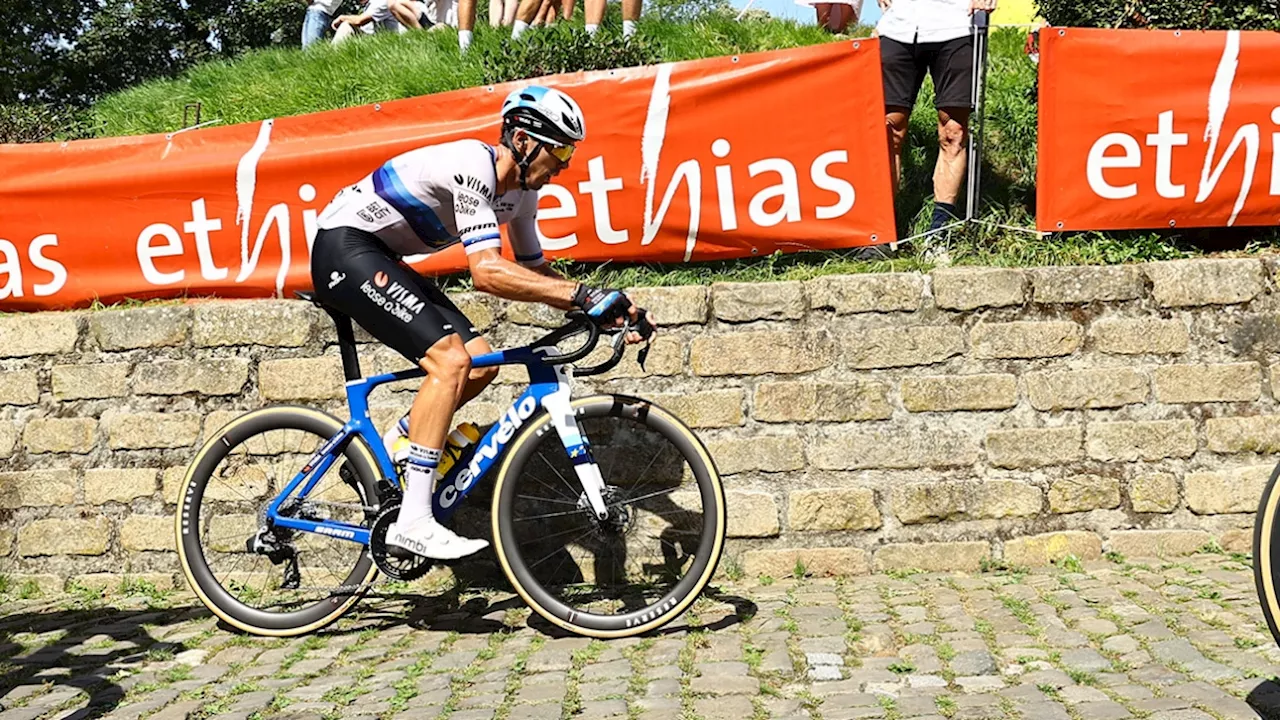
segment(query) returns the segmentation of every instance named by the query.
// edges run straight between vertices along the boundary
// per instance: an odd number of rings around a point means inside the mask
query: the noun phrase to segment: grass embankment
[[[152,82],[106,98],[93,109],[109,135],[167,132],[181,126],[184,103],[201,101],[204,117],[230,124],[305,113],[446,91],[563,70],[689,59],[800,46],[831,41],[831,36],[817,28],[769,18],[749,17],[740,22],[725,13],[711,13],[691,22],[644,21],[639,44],[623,43],[616,38],[617,16],[611,17],[613,34],[590,41],[581,30],[581,21],[537,32],[534,42],[512,45],[507,31],[480,26],[471,52],[460,56],[453,31],[382,35],[333,46],[256,52],[232,62],[216,62],[197,67],[177,79]],[[1036,68],[1023,54],[1023,30],[997,30],[991,35],[981,219],[988,222],[953,234],[946,242],[952,263],[1016,266],[1067,264],[1110,264],[1181,257],[1219,249],[1251,249],[1280,240],[1275,230],[1210,231],[1031,234],[998,226],[1034,228],[1037,111],[1033,90]],[[570,271],[602,283],[636,285],[702,283],[723,279],[746,281],[807,278],[821,274],[931,268],[917,243],[895,261],[859,262],[845,252],[814,252],[726,262],[674,265],[573,267]],[[900,238],[926,230],[932,211],[932,176],[937,147],[931,83],[927,82],[912,118],[903,185],[897,204]]]

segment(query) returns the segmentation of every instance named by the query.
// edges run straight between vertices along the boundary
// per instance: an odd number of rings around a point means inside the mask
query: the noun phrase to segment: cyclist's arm
[[[562,310],[570,310],[577,283],[557,277],[552,277],[538,270],[547,265],[538,248],[536,260],[525,235],[516,246],[517,255],[525,258],[525,263],[536,264],[536,269],[503,258],[500,252],[501,240],[496,216],[488,200],[464,187],[454,184],[455,214],[459,224],[459,234],[465,249],[474,285],[477,290],[510,300],[543,303]],[[525,231],[512,227],[513,237]]]
[[[544,256],[536,225],[536,217],[538,198],[534,193],[527,193],[515,215],[508,223],[508,234],[514,257],[518,263],[548,277],[563,278],[561,274],[553,269]]]

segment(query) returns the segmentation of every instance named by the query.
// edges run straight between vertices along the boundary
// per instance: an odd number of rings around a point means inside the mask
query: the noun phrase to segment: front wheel
[[[1276,624],[1280,617],[1280,600],[1277,596],[1277,585],[1280,580],[1280,507],[1280,490],[1277,486],[1277,481],[1280,477],[1280,465],[1276,466],[1261,496],[1254,527],[1253,555],[1255,583],[1264,617],[1275,641],[1280,645],[1280,627]]]
[[[715,572],[724,545],[726,522],[725,494],[717,470],[705,447],[679,419],[649,401],[620,394],[581,398],[572,403],[580,430],[603,477],[609,517],[597,520],[575,474],[574,465],[546,412],[538,415],[515,438],[495,482],[492,517],[495,551],[507,577],[526,603],[547,620],[575,634],[604,638],[638,635],[663,626],[680,615],[698,597]]]

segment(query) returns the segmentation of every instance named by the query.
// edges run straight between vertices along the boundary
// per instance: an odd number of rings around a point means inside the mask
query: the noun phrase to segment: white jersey
[[[496,150],[482,141],[469,139],[419,148],[396,156],[358,182],[341,190],[318,217],[319,229],[350,227],[376,234],[391,251],[402,256],[435,253],[461,241],[467,254],[501,247],[500,224],[507,224],[515,258],[526,267],[544,263],[535,223],[538,199],[536,191],[512,190],[496,198]]]

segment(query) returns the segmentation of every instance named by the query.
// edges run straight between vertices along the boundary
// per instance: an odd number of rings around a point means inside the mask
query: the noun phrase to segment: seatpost
[[[347,316],[331,312],[325,307],[326,311],[334,321],[336,329],[345,379],[348,382],[361,379],[362,375],[360,369],[357,351],[351,319]]]

